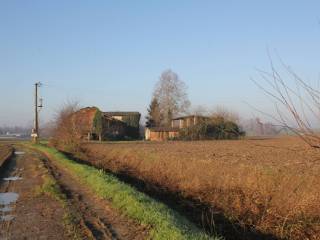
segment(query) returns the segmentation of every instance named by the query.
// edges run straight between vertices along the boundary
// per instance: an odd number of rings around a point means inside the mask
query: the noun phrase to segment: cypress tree
[[[150,128],[151,127],[156,127],[160,126],[161,119],[161,115],[159,103],[157,99],[158,98],[153,98],[148,108],[148,114],[146,118],[147,119],[146,123],[146,127]]]

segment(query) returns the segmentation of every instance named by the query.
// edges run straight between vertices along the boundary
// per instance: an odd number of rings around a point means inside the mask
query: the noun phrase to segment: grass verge
[[[36,189],[36,195],[46,194],[47,195],[59,202],[62,206],[65,212],[63,218],[63,224],[67,232],[71,239],[78,240],[82,239],[81,235],[77,227],[77,223],[76,218],[73,213],[69,210],[66,196],[62,192],[59,185],[53,177],[49,175],[49,171],[48,174],[43,175],[42,177],[44,181],[43,184]]]
[[[116,209],[118,209],[129,217],[136,220],[143,225],[151,226],[150,235],[150,239],[160,240],[181,239],[188,239],[192,240],[203,239],[210,239],[217,240],[223,238],[216,236],[208,236],[185,218],[165,205],[136,190],[128,185],[121,182],[113,176],[101,170],[82,164],[77,163],[67,158],[66,156],[55,149],[42,145],[32,145],[32,147],[44,153],[59,165],[77,177],[80,182],[88,186],[99,196],[109,200]]]

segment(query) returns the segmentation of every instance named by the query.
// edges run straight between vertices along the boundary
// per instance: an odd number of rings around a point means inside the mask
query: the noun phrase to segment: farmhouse
[[[172,139],[179,137],[179,130],[181,129],[190,127],[200,123],[205,120],[209,118],[208,117],[197,115],[187,115],[189,116],[184,116],[172,119],[171,122],[171,127],[160,127],[146,128],[145,133],[145,138],[146,140],[157,141],[162,141]]]
[[[139,139],[139,129],[140,113],[136,112],[101,112],[98,108],[94,107],[87,107],[83,108],[76,112],[71,116],[73,124],[74,124],[80,137],[84,139],[91,140],[111,140],[134,139]]]
[[[141,113],[137,112],[103,112],[103,114],[104,118],[108,120],[109,124],[108,126],[108,130],[106,132],[107,138],[112,139],[138,139],[140,136],[139,130]]]

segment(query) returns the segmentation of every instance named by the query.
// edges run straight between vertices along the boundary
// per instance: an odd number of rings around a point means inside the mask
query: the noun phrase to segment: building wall
[[[103,123],[102,140],[120,140],[125,136],[126,130],[126,124],[121,121],[111,118],[104,117],[103,119]]]
[[[179,133],[176,131],[153,131],[147,128],[145,131],[145,138],[146,140],[155,141],[162,141],[172,139],[179,136]]]
[[[150,140],[150,130],[151,129],[147,128],[145,130],[145,140]]]
[[[195,116],[190,116],[192,117],[187,117],[175,120],[172,120],[172,122],[171,126],[173,127],[184,128],[193,126],[197,124],[202,120],[206,118],[203,117]]]
[[[123,120],[123,116],[113,116],[111,117],[117,120],[122,121]]]
[[[118,140],[123,139],[137,139],[141,138],[139,129],[140,125],[139,124],[141,115],[139,114],[141,113],[125,113],[124,115],[118,114],[112,114],[112,112],[105,112],[105,117],[112,120],[113,123],[111,129],[109,126],[107,133],[110,136],[114,136],[114,139]]]

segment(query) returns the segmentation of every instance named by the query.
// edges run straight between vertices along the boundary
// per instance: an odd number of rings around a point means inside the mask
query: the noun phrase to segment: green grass
[[[113,176],[101,170],[82,164],[77,163],[69,159],[63,154],[56,150],[43,145],[33,145],[33,147],[45,153],[60,166],[70,172],[73,176],[77,177],[80,182],[88,186],[99,196],[109,200],[115,208],[119,210],[130,218],[137,220],[141,224],[151,227],[149,238],[157,240],[186,239],[194,240],[201,239],[223,239],[220,237],[210,237],[182,216],[162,203],[158,202],[117,179]]]
[[[59,186],[53,178],[46,175],[44,176],[43,177],[44,183],[36,190],[37,194],[46,194],[50,196],[52,198],[62,203],[64,203],[66,198],[64,194],[60,191],[60,187]]]
[[[47,195],[59,202],[62,206],[65,212],[63,216],[63,224],[71,239],[78,240],[82,239],[81,235],[77,227],[77,221],[75,216],[70,210],[68,207],[67,199],[65,195],[61,191],[60,187],[56,181],[53,177],[47,174],[43,176],[43,180],[44,180],[43,184],[36,189],[36,195],[46,194]]]

